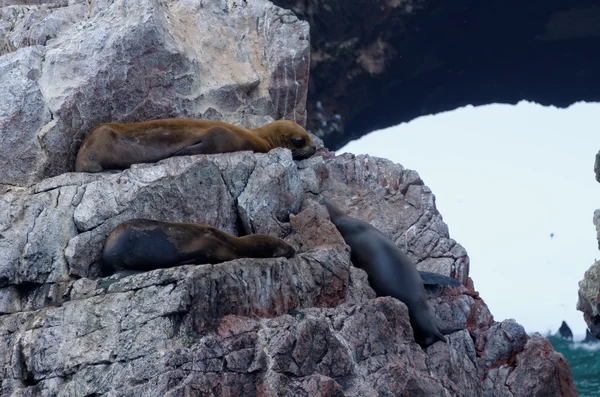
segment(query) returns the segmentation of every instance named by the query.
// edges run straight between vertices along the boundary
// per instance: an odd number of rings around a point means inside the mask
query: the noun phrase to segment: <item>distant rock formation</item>
[[[558,331],[558,335],[563,338],[573,340],[573,335],[572,331],[565,321],[563,321]]]
[[[581,342],[584,343],[600,343],[600,339],[597,338],[593,336],[589,330],[590,329],[586,329],[586,334],[585,339]]]

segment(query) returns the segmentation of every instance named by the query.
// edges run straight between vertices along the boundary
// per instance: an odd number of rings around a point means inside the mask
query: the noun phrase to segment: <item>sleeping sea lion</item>
[[[290,148],[294,159],[298,160],[307,158],[314,154],[316,150],[309,135],[304,128],[290,120],[279,120],[255,129],[248,129],[219,121],[195,119],[163,119],[134,123],[107,123],[96,126],[85,138],[76,157],[75,172],[101,172],[105,170],[123,170],[137,163],[151,163],[174,156],[223,153],[248,150],[265,153],[277,147]]]
[[[295,253],[294,248],[278,237],[261,234],[255,234],[239,237],[234,236],[210,226],[191,223],[168,222],[145,219],[132,219],[118,225],[106,239],[102,255],[102,269],[105,277],[116,271],[124,269],[145,271],[187,264],[214,264],[241,258],[257,258],[292,257]]]

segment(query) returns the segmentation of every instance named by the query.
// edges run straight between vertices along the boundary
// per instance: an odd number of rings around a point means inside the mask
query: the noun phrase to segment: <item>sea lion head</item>
[[[104,171],[98,160],[98,156],[93,152],[95,151],[88,149],[93,145],[94,137],[92,136],[86,141],[82,144],[80,149],[77,154],[76,158],[75,167],[75,172],[99,172]]]
[[[270,141],[272,147],[283,147],[291,150],[293,158],[297,160],[305,159],[313,155],[316,151],[316,146],[314,145],[310,136],[306,130],[296,123],[290,120],[278,120],[260,128],[261,132],[269,131],[264,138]]]
[[[290,258],[295,255],[295,249],[283,240],[276,237],[264,234],[254,234],[245,236],[239,238],[247,241],[248,245],[252,247],[252,257],[263,258],[272,258],[281,257]]]

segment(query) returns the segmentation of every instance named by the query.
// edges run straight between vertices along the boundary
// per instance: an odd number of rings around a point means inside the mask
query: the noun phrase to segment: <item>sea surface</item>
[[[553,346],[555,350],[563,354],[567,360],[572,370],[576,387],[580,397],[600,397],[600,343],[588,344],[581,343],[575,336],[575,341],[570,341],[553,335],[546,336]]]

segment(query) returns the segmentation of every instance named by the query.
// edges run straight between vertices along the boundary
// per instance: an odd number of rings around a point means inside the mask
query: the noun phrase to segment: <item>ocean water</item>
[[[551,335],[546,336],[553,346],[555,350],[563,354],[567,360],[572,370],[576,387],[580,397],[600,397],[600,343],[590,344],[585,344],[578,341],[576,336],[574,341],[566,340],[560,337]]]

